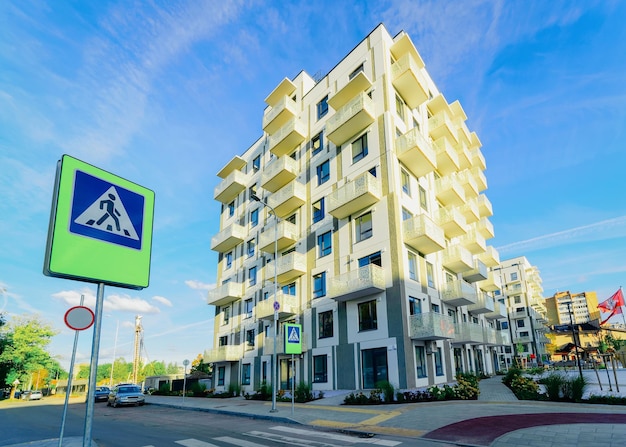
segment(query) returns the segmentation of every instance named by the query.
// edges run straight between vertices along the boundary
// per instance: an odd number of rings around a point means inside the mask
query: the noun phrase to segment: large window
[[[328,96],[325,96],[321,101],[317,103],[317,118],[319,119],[326,115],[328,112]]]
[[[372,237],[372,213],[368,212],[359,217],[355,219],[356,241],[359,242],[368,238]]]
[[[327,376],[328,376],[327,372],[327,355],[319,355],[313,357],[313,364],[314,372],[313,370],[314,375],[313,380],[314,383],[325,383],[328,381]]]
[[[405,221],[410,219],[413,217],[412,213],[405,208],[403,206],[402,211],[402,220]]]
[[[326,182],[330,179],[330,162],[331,161],[327,160],[321,164],[317,166],[317,178],[318,186],[321,185]]]
[[[401,170],[402,191],[409,196],[411,195],[410,188],[410,177],[408,173],[404,170]]]
[[[405,118],[405,105],[403,100],[396,94],[396,112],[403,122]]]
[[[421,346],[415,346],[415,355],[417,374],[417,378],[426,378],[427,376],[426,364],[425,355],[425,348]]]
[[[282,290],[283,294],[288,295],[295,296],[296,294],[296,286],[295,282],[293,283],[291,283],[284,286],[282,286]]]
[[[437,347],[435,351],[434,350],[435,368],[435,372],[437,376],[443,376],[444,374],[443,370],[442,355],[442,351],[440,347]]]
[[[426,266],[427,280],[428,287],[434,288],[435,286],[434,273],[434,269],[432,264],[428,262],[426,262]]]
[[[323,339],[321,338],[326,338],[333,337],[333,310],[322,312],[318,314],[318,338]]]
[[[410,315],[415,315],[420,314],[422,313],[421,300],[417,298],[410,296],[409,297],[409,311]]]
[[[366,156],[367,156],[368,152],[367,137],[367,132],[354,141],[352,144],[352,157],[353,163],[357,162]]]
[[[230,306],[227,306],[223,308],[223,324],[225,325],[229,323],[230,317]]]
[[[260,210],[256,209],[252,211],[251,210],[250,217],[251,226],[254,227],[258,225],[258,217],[259,211]]]
[[[377,329],[377,319],[376,300],[366,302],[358,304],[359,331],[373,330]]]
[[[322,272],[313,276],[313,298],[318,298],[322,297],[326,295],[326,272]]]
[[[419,192],[420,206],[426,211],[428,211],[428,206],[426,190],[420,185],[419,188]]]
[[[377,252],[359,259],[358,264],[359,268],[371,264],[378,265],[376,266],[382,267],[382,265],[381,252]]]
[[[224,386],[225,384],[225,366],[222,366],[218,367],[218,376],[217,385],[220,386]]]
[[[311,144],[312,156],[317,154],[323,150],[323,134],[321,131],[320,133],[313,137],[311,141]]]
[[[233,253],[231,252],[229,252],[225,254],[225,257],[226,269],[228,269],[232,267]]]
[[[235,209],[235,201],[233,201],[228,204],[228,216],[231,217],[234,215]]]
[[[257,270],[256,265],[255,267],[251,267],[248,272],[249,284],[250,287],[256,285],[257,283]]]
[[[246,331],[246,347],[249,349],[253,349],[255,345],[255,331],[256,330],[252,329]]]
[[[376,387],[376,383],[388,380],[387,353],[387,348],[375,348],[362,351],[363,386],[363,389],[372,389]]]
[[[329,255],[332,251],[332,233],[333,232],[329,231],[321,235],[318,235],[317,239],[318,251],[318,257],[323,257]]]
[[[246,318],[251,318],[253,315],[253,300],[251,299],[246,299],[244,303],[244,313]]]
[[[325,209],[324,198],[321,198],[321,199],[312,204],[313,219],[312,217],[313,223],[315,223],[320,221],[324,218],[325,214]]]
[[[251,375],[251,365],[249,364],[243,364],[242,367],[242,385],[250,385]]]
[[[261,157],[260,155],[254,158],[252,163],[253,171],[256,172],[260,169],[260,165]]]
[[[516,272],[512,272],[514,273],[511,273],[510,277],[512,281],[514,281],[518,279],[518,273]]]
[[[250,259],[250,257],[254,257],[255,251],[255,240],[253,239],[247,242],[247,255]]]
[[[218,340],[218,346],[224,346],[228,345],[228,336],[220,336]]]
[[[414,253],[410,252],[408,252],[408,260],[409,274],[409,278],[413,280],[418,281],[418,270],[417,257]]]

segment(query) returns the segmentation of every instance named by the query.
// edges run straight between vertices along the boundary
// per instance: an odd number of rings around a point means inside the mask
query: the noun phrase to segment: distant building
[[[551,297],[545,298],[545,303],[549,325],[578,324],[591,322],[600,318],[600,313],[597,307],[598,303],[596,292],[584,292],[572,294],[568,291],[564,292],[557,292]]]

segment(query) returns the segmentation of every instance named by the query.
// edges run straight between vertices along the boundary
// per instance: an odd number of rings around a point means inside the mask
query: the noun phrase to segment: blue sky
[[[459,99],[467,114],[469,129],[477,132],[483,144],[496,238],[490,240],[504,259],[524,255],[541,270],[546,297],[557,291],[596,291],[602,301],[626,283],[626,207],[624,174],[626,163],[626,2],[612,1],[356,1],[230,2],[169,0],[149,2],[104,1],[70,2],[9,1],[0,3],[0,289],[0,310],[12,315],[38,313],[60,331],[51,344],[51,352],[68,367],[74,335],[63,323],[63,314],[85,294],[87,303],[94,302],[95,285],[43,276],[42,269],[56,161],[66,153],[156,191],[156,205],[150,287],[141,291],[106,287],[100,362],[111,362],[113,352],[131,362],[134,316],[142,314],[147,359],[181,363],[212,346],[213,308],[206,305],[206,292],[215,284],[217,255],[210,250],[210,238],[218,232],[219,204],[212,199],[218,171],[232,156],[243,153],[261,134],[263,99],[285,77],[293,77],[300,71],[325,74],[381,21],[393,35],[404,29],[410,34],[432,77],[449,102]],[[89,360],[92,330],[80,335],[77,363]]]

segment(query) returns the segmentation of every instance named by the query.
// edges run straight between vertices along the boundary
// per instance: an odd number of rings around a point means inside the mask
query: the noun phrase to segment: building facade
[[[598,309],[598,302],[596,292],[590,292],[572,293],[566,291],[556,293],[551,297],[546,297],[545,301],[548,321],[550,325],[580,324],[587,323],[600,319],[600,313]]]
[[[205,352],[205,362],[213,363],[215,387],[219,390],[239,386],[247,393],[272,380],[273,350],[277,350],[277,387],[290,390],[293,381],[311,383],[314,390],[374,388],[377,381],[386,380],[401,389],[451,382],[458,372],[492,373],[499,368],[497,348],[511,342],[499,323],[506,320],[506,308],[493,298],[499,284],[488,268],[499,265],[498,252],[486,242],[493,237],[492,207],[486,196],[485,161],[478,136],[467,128],[465,114],[458,100],[450,104],[434,84],[409,36],[403,32],[394,37],[380,24],[323,78],[315,80],[304,72],[283,81],[267,96],[262,121],[263,135],[240,156],[236,156],[217,173],[222,180],[213,197],[221,203],[220,232],[212,238],[211,248],[219,253],[217,287],[208,294],[208,304],[216,307],[214,348]],[[283,324],[302,323],[303,354],[292,358],[284,353]]]

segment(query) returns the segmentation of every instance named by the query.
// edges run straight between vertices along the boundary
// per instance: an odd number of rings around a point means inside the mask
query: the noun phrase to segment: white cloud
[[[151,299],[168,307],[173,307],[173,305],[171,301],[164,297],[160,296],[155,296]]]
[[[105,312],[117,311],[130,312],[141,314],[153,314],[160,313],[160,309],[152,305],[143,299],[135,298],[125,295],[112,294],[104,297],[104,306],[103,308]],[[79,291],[70,290],[54,293],[52,297],[71,306],[76,306],[80,304],[81,295],[84,295],[84,305],[91,308],[95,308],[96,298],[93,292],[87,290]]]
[[[209,284],[196,280],[187,280],[186,279],[185,284],[192,289],[197,290],[210,290],[214,288],[216,284]]]

